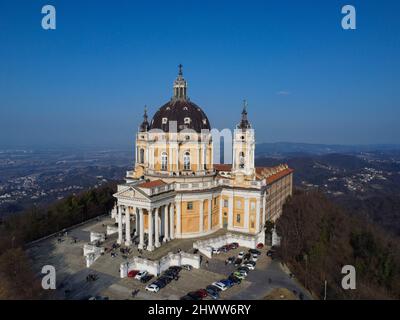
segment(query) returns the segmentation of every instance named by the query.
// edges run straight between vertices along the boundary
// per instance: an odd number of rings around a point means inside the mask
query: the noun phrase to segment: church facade
[[[126,182],[118,186],[118,190],[115,196],[117,202],[112,214],[118,224],[118,243],[131,247],[133,238],[140,249],[153,250],[167,241],[183,238],[197,238],[211,234],[221,229],[256,236],[263,232],[265,223],[276,220],[281,213],[283,203],[292,193],[292,182],[293,170],[284,164],[274,167],[255,167],[255,132],[247,116],[247,109],[244,105],[240,121],[234,130],[232,140],[232,164],[213,164],[213,142],[210,123],[204,111],[187,97],[187,83],[183,76],[181,65],[173,87],[173,97],[156,112],[149,122],[146,109],[143,121],[140,125],[136,136],[135,153],[135,164],[133,170],[127,172]]]

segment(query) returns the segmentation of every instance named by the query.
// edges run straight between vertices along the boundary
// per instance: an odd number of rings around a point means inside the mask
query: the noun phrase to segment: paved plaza
[[[145,285],[132,278],[120,278],[119,269],[121,262],[127,261],[135,256],[141,256],[153,260],[159,259],[169,252],[175,252],[179,249],[188,252],[193,252],[192,244],[196,239],[177,239],[169,242],[152,252],[144,251],[140,254],[136,247],[125,257],[117,250],[117,256],[113,258],[109,252],[98,258],[90,268],[86,268],[83,252],[83,245],[89,242],[90,231],[105,232],[107,224],[113,224],[112,220],[106,216],[79,226],[68,232],[67,236],[63,236],[60,243],[57,237],[52,237],[38,242],[28,247],[27,251],[33,263],[34,270],[39,276],[42,266],[51,265],[56,268],[57,280],[57,288],[53,294],[52,299],[87,299],[94,296],[108,297],[110,299],[121,299],[170,300],[177,299],[191,291],[204,288],[211,283],[225,278],[235,270],[235,266],[224,263],[228,257],[237,255],[241,251],[247,251],[246,247],[215,255],[211,260],[203,256],[201,268],[189,271],[181,270],[179,281],[173,281],[157,293],[150,293],[145,291]],[[242,283],[227,290],[221,294],[221,299],[245,300],[262,299],[275,288],[285,288],[292,292],[301,293],[307,300],[309,296],[299,284],[285,272],[280,263],[267,257],[265,248],[257,262],[256,269],[250,272],[248,276]],[[103,246],[109,249],[116,240],[116,234],[108,238]],[[94,281],[87,281],[88,274],[95,274],[98,278]],[[225,231],[221,230],[207,237],[215,237],[221,235]],[[131,294],[134,289],[139,291],[134,298]]]

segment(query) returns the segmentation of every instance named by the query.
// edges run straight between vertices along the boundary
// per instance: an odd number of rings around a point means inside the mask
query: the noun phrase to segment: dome
[[[165,133],[169,131],[170,121],[176,121],[176,128],[177,132],[187,129],[191,129],[199,133],[203,130],[211,130],[210,123],[206,115],[201,108],[194,103],[186,99],[173,99],[161,107],[155,114],[150,124],[150,129],[162,129]],[[174,127],[170,128],[174,130]]]
[[[185,129],[191,129],[199,133],[203,130],[211,130],[209,121],[206,115],[199,106],[190,101],[187,95],[187,81],[183,78],[182,65],[179,65],[179,72],[173,86],[173,96],[171,100],[160,108],[155,114],[150,124],[150,129],[160,129],[165,132],[170,131],[170,122],[175,122],[175,124],[171,124],[171,129],[175,132],[179,132]]]

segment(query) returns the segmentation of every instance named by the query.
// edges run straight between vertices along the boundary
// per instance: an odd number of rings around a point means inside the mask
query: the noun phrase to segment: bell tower
[[[255,172],[255,140],[254,129],[252,129],[251,125],[247,117],[247,103],[244,99],[242,115],[240,123],[236,127],[234,131],[233,150],[233,159],[232,174],[237,175],[254,176]]]

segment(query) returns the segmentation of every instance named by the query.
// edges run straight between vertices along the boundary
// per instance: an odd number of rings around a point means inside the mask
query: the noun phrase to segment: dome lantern
[[[175,81],[174,80],[173,90],[174,94],[173,99],[176,100],[186,100],[187,98],[187,83],[183,76],[182,68],[183,68],[182,64],[181,64],[178,66],[179,70],[178,75]]]

